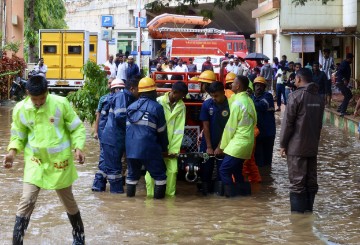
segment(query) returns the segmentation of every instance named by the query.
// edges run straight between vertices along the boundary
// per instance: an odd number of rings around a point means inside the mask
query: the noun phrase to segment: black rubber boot
[[[209,184],[206,182],[202,182],[201,185],[201,191],[204,196],[208,196],[207,195],[209,192]]]
[[[126,184],[127,197],[134,197],[136,192],[136,185],[134,184]]]
[[[154,190],[154,198],[157,199],[161,199],[165,197],[166,185],[155,185]]]
[[[307,192],[307,203],[306,210],[304,211],[308,211],[312,212],[313,211],[313,207],[316,193],[314,192]]]
[[[73,228],[72,232],[73,238],[73,245],[84,245],[85,243],[85,239],[84,228],[80,212],[77,213],[71,216],[68,212],[67,214],[71,224]]]
[[[235,185],[231,184],[232,185],[224,185],[224,193],[225,197],[229,198],[230,197],[234,197],[236,196],[236,192]]]
[[[245,196],[251,195],[251,184],[248,182],[245,182],[241,183],[236,183],[236,190],[238,195]]]
[[[224,186],[222,182],[223,181],[216,181],[214,184],[214,193],[219,196],[224,196]]]
[[[16,216],[14,228],[13,233],[13,245],[22,245],[23,243],[23,239],[25,234],[25,230],[26,230],[29,223],[29,218]]]
[[[293,212],[304,213],[306,209],[307,205],[307,193],[292,193],[291,191],[290,196],[291,212]]]

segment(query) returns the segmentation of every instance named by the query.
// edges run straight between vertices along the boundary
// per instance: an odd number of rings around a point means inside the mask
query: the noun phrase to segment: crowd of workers
[[[96,173],[92,187],[93,191],[105,191],[108,181],[111,193],[124,193],[122,158],[126,156],[127,173],[126,180],[126,196],[133,197],[136,193],[136,187],[141,176],[143,165],[147,172],[145,176],[147,195],[159,199],[176,194],[176,184],[178,168],[177,157],[181,150],[184,134],[186,115],[185,99],[202,100],[199,119],[202,123],[203,130],[200,138],[200,151],[210,156],[201,166],[200,170],[202,194],[206,195],[211,192],[228,197],[251,194],[251,182],[261,182],[258,166],[271,166],[275,135],[275,111],[281,110],[281,95],[286,106],[280,135],[280,154],[287,157],[290,185],[290,210],[302,213],[313,210],[314,199],[318,189],[317,178],[317,157],[324,108],[326,100],[327,73],[319,70],[320,65],[314,62],[312,71],[291,62],[287,63],[285,56],[278,64],[276,58],[272,67],[266,61],[251,71],[247,70],[248,76],[239,73],[239,69],[230,69],[225,79],[225,84],[218,81],[216,75],[207,65],[199,77],[193,77],[192,81],[200,83],[200,94],[189,93],[189,85],[180,80],[170,83],[170,91],[159,95],[154,79],[148,77],[140,78],[130,56],[122,79],[118,75],[121,69],[112,67],[108,85],[111,92],[100,99],[98,108],[95,135],[100,141],[99,169]],[[25,163],[23,192],[16,215],[13,237],[13,244],[23,244],[23,239],[40,189],[52,189],[56,191],[67,212],[73,231],[74,244],[85,244],[84,229],[80,213],[72,192],[72,184],[77,176],[71,149],[75,150],[76,160],[80,163],[84,163],[85,127],[66,99],[55,95],[48,94],[47,82],[44,76],[32,76],[26,85],[28,96],[14,107],[10,142],[8,148],[9,153],[3,158],[6,169],[12,166],[16,154],[24,150]],[[337,85],[341,92],[345,91],[350,77],[350,66],[353,56],[349,53],[339,66],[337,77]],[[276,110],[271,92],[276,89],[278,106]],[[348,101],[346,97],[339,110],[344,114]],[[283,91],[287,84],[291,91],[290,95]],[[325,64],[321,65],[323,70],[331,64]],[[183,67],[181,61],[177,65]]]

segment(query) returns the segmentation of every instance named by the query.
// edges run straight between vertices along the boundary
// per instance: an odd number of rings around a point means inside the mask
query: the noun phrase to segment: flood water
[[[261,169],[264,182],[253,186],[253,195],[249,197],[239,197],[232,199],[214,196],[203,197],[196,190],[194,184],[179,181],[177,197],[163,200],[155,200],[145,197],[145,189],[143,179],[139,185],[135,198],[127,198],[125,194],[93,193],[90,188],[97,168],[98,152],[98,143],[90,137],[89,127],[86,152],[86,163],[78,166],[79,179],[74,183],[74,194],[80,208],[84,224],[87,244],[251,244],[360,244],[360,152],[360,144],[358,140],[331,126],[325,124],[322,134],[318,168],[319,192],[315,199],[314,214],[290,214],[288,187],[287,168],[285,159],[280,158],[278,152],[278,139],[276,140],[274,160],[272,169]],[[72,244],[71,227],[64,210],[54,191],[42,190],[40,194],[25,237],[24,244]],[[0,168],[0,244],[11,244],[13,226],[18,203],[22,190],[22,179],[23,165],[22,156],[18,156],[12,169],[8,170]],[[11,107],[0,107],[0,154],[4,155],[10,134]]]

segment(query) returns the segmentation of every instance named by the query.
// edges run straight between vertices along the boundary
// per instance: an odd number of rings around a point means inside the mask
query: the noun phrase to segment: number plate
[[[69,82],[65,81],[57,81],[56,84],[58,86],[68,86],[69,84]]]

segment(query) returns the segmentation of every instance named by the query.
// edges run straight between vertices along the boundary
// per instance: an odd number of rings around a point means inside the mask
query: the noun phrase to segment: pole
[[[137,51],[136,62],[139,67],[140,70],[141,68],[141,62],[140,64],[141,56],[141,30],[140,26],[141,8],[141,0],[138,0],[137,10],[138,10],[137,30],[137,35],[136,33],[137,41]]]
[[[106,60],[109,60],[109,41],[106,41]]]

